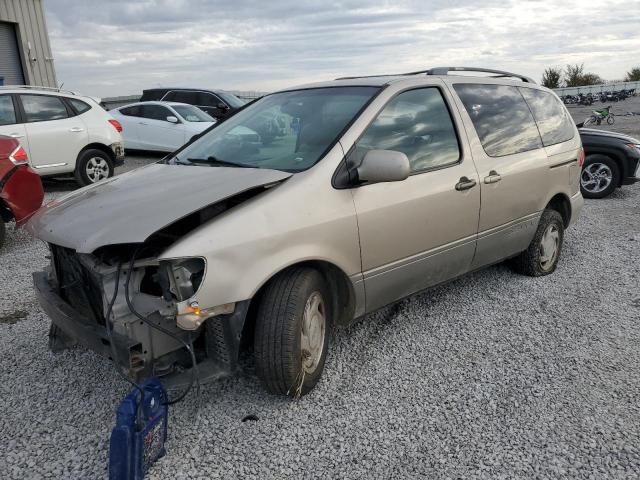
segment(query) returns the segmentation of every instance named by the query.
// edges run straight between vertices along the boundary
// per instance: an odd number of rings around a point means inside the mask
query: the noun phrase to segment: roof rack
[[[405,73],[397,74],[364,76],[346,77],[339,78],[335,80],[342,80],[364,78],[372,78],[390,76],[407,76],[423,74],[428,75],[447,75],[451,72],[477,72],[494,74],[494,78],[512,77],[517,78],[526,83],[537,83],[529,77],[505,71],[490,69],[471,67],[437,67],[431,69]]]
[[[35,86],[31,85],[4,85],[0,86],[0,90],[15,89],[26,89],[41,90],[52,91],[60,93],[64,93],[68,94],[77,95],[77,93],[72,91],[64,90],[60,88],[54,87]]]

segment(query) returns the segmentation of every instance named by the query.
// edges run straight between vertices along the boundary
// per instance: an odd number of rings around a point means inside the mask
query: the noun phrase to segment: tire
[[[4,220],[3,221],[1,217],[0,220],[0,249],[3,247],[5,239],[6,233],[6,228]]]
[[[603,198],[611,194],[620,183],[620,179],[621,173],[618,164],[608,156],[600,154],[594,154],[586,157],[580,178],[580,186],[583,197],[587,198],[598,199]]]
[[[564,235],[564,224],[561,214],[554,210],[545,209],[542,214],[539,224],[533,239],[527,249],[519,255],[511,260],[511,265],[514,271],[521,274],[534,277],[544,276],[553,273],[557,266],[560,257]],[[548,245],[555,245],[552,252]]]
[[[296,398],[309,392],[314,388],[321,376],[326,358],[329,337],[328,332],[332,322],[331,315],[329,289],[323,277],[317,270],[303,267],[293,267],[281,273],[268,284],[259,304],[257,312],[254,343],[255,360],[257,374],[267,391],[274,394],[287,395]],[[304,328],[305,311],[309,308],[309,312],[314,314],[306,317],[310,322],[306,324],[317,328]]]
[[[114,176],[114,168],[113,163],[109,155],[102,150],[94,149],[89,149],[80,153],[76,163],[76,167],[74,175],[77,182],[80,186],[84,186],[89,185],[110,177]]]
[[[615,119],[613,114],[609,114],[609,116],[607,118],[607,124],[609,125],[613,125],[615,123]]]

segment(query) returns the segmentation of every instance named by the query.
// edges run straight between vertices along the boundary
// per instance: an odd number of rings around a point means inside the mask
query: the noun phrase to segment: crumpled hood
[[[34,214],[27,224],[27,229],[35,236],[47,242],[73,249],[80,253],[90,253],[102,246],[116,244],[144,242],[150,235],[189,214],[250,189],[282,181],[290,177],[291,173],[274,170],[247,168],[191,166],[159,164],[153,164],[76,191],[49,203]]]

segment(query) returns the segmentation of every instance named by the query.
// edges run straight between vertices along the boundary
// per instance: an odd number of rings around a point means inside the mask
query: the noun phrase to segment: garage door
[[[24,85],[24,79],[16,37],[15,25],[11,23],[0,22],[0,84],[9,85]]]

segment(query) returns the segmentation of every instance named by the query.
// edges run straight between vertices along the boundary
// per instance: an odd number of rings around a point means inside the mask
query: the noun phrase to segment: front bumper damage
[[[51,318],[50,345],[52,350],[61,350],[78,344],[118,363],[123,371],[135,382],[150,376],[162,376],[168,385],[183,384],[192,367],[191,358],[182,343],[142,322],[128,307],[124,292],[125,270],[129,266],[123,264],[118,291],[110,319],[111,339],[108,334],[105,315],[115,289],[116,267],[102,263],[92,255],[78,254],[71,250],[51,245],[52,265],[47,270],[32,274],[38,300],[46,314]],[[151,282],[159,262],[153,259],[142,259],[135,262],[129,286],[130,298],[136,310],[149,321],[170,331],[179,338],[192,345],[196,355],[199,381],[211,380],[232,374],[237,370],[241,339],[249,302],[236,302],[232,312],[209,317],[192,330],[180,328],[177,320],[178,302],[173,298],[166,300],[161,291]]]

